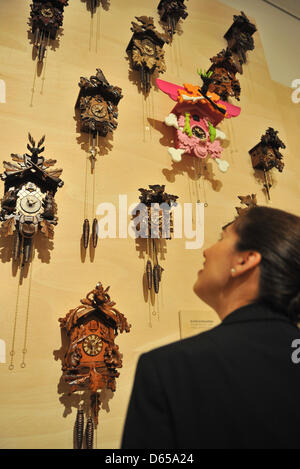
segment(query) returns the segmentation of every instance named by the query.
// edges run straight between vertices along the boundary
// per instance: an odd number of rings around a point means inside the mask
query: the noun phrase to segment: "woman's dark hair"
[[[259,293],[257,300],[266,303],[276,310],[287,316],[294,322],[300,322],[300,217],[291,214],[281,210],[262,206],[258,206],[248,210],[245,214],[237,218],[234,224],[234,228],[239,237],[236,247],[238,251],[254,250],[261,253]]]

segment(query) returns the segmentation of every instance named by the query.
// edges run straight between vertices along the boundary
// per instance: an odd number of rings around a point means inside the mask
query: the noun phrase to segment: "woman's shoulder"
[[[150,351],[143,354],[144,357],[149,359],[160,360],[166,358],[175,358],[180,356],[184,356],[186,353],[191,354],[195,353],[196,350],[198,354],[199,353],[212,355],[211,354],[215,346],[215,341],[220,333],[222,335],[222,330],[221,325],[219,325],[209,330],[193,336],[172,342],[168,344],[158,347]]]

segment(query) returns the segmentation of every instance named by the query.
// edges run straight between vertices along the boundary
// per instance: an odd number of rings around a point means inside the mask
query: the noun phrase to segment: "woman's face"
[[[234,230],[234,224],[230,224],[221,232],[219,241],[205,250],[203,254],[205,259],[203,267],[198,273],[198,277],[194,286],[194,293],[204,301],[211,306],[214,306],[222,294],[225,293],[226,288],[232,280],[231,270],[234,266],[239,254],[236,250],[235,247],[238,240],[238,236]]]

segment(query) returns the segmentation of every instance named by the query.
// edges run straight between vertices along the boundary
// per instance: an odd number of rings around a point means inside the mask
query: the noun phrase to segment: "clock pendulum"
[[[26,270],[30,269],[28,299],[25,326],[25,334],[23,350],[23,366],[25,366],[24,357],[26,353],[26,347],[32,271],[32,263],[34,252],[34,243],[36,236],[40,232],[49,239],[53,239],[54,227],[58,221],[56,214],[57,208],[54,198],[58,188],[63,186],[63,181],[59,178],[63,169],[48,169],[55,164],[57,160],[47,159],[41,155],[45,149],[44,145],[45,135],[41,138],[37,144],[30,134],[28,134],[29,142],[27,148],[29,152],[22,155],[11,153],[12,162],[3,161],[4,172],[0,174],[0,178],[4,183],[4,196],[1,201],[1,210],[0,214],[1,232],[4,237],[13,237],[12,257],[14,268],[20,268],[20,276],[17,293],[10,368],[13,369],[13,361],[16,329],[19,305],[20,286],[26,274]]]
[[[92,50],[92,46],[94,36],[95,38],[95,52],[97,53],[99,48],[98,43],[99,45],[100,27],[100,22],[101,0],[84,0],[82,1],[86,1],[86,6],[88,10],[91,14],[90,24],[89,45],[89,49],[90,53]],[[108,9],[109,5],[108,3],[104,8]]]
[[[70,387],[70,393],[84,391],[89,391],[89,400],[85,406],[81,403],[78,409],[75,424],[75,438],[76,446],[79,450],[83,445],[84,422],[84,415],[86,411],[87,421],[85,432],[85,444],[87,449],[93,449],[94,429],[98,424],[98,415],[101,403],[98,391],[104,389],[116,390],[116,379],[119,375],[117,368],[122,368],[122,355],[119,351],[119,347],[115,343],[115,339],[119,332],[130,332],[131,327],[124,315],[115,308],[115,302],[111,301],[107,286],[105,290],[100,281],[93,290],[88,293],[79,306],[72,310],[63,318],[59,318],[60,326],[67,334],[68,342],[62,365],[63,379]],[[84,395],[80,397],[84,400]]]
[[[277,130],[276,132],[273,128],[269,127],[265,134],[261,137],[261,141],[250,150],[249,153],[251,157],[252,165],[255,170],[263,171],[264,182],[264,186],[267,196],[268,200],[270,200],[270,189],[273,184],[271,173],[272,168],[276,168],[280,172],[282,172],[284,167],[284,163],[282,162],[283,156],[278,149],[282,148],[282,149],[286,148],[285,144],[279,139]]]
[[[118,124],[117,120],[118,116],[118,105],[123,96],[121,88],[109,84],[104,75],[101,69],[97,69],[96,75],[89,78],[81,77],[79,83],[80,91],[75,106],[75,110],[78,110],[80,114],[80,131],[88,134],[89,138],[88,153],[91,164],[91,172],[93,176],[93,213],[95,213],[95,205],[94,207],[96,181],[95,172],[97,158],[97,154],[101,154],[99,142],[99,137],[105,138],[117,128]],[[82,237],[83,243],[83,247],[87,249],[90,237],[90,223],[87,214],[87,208],[88,168],[86,163],[85,186],[84,215],[83,232]],[[95,216],[92,223],[92,240],[93,248],[96,248],[98,239],[97,228],[98,224]]]

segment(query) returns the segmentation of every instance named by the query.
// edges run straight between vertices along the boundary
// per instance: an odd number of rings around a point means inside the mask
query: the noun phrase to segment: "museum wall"
[[[216,241],[222,226],[233,219],[240,204],[238,195],[256,194],[258,204],[284,209],[300,215],[299,155],[300,105],[292,102],[290,89],[271,80],[259,33],[254,34],[255,50],[247,53],[248,62],[239,78],[241,85],[240,116],[223,122],[220,127],[229,137],[222,156],[231,165],[227,173],[221,173],[211,158],[201,165],[201,178],[195,172],[193,158],[185,157],[181,163],[173,164],[167,150],[174,132],[162,122],[175,105],[168,96],[153,86],[147,99],[139,91],[125,51],[132,34],[130,27],[135,16],[153,16],[158,29],[157,0],[113,0],[104,4],[92,18],[85,1],[74,0],[65,8],[63,30],[53,48],[49,47],[43,68],[37,71],[29,28],[30,2],[12,0],[0,3],[0,79],[6,83],[6,101],[0,103],[1,135],[1,161],[9,161],[11,153],[26,153],[28,131],[37,140],[46,135],[44,156],[58,160],[56,166],[63,169],[64,186],[56,192],[59,219],[52,242],[38,236],[32,265],[21,274],[12,264],[10,238],[0,238],[1,273],[0,318],[0,339],[6,343],[6,363],[0,363],[0,448],[73,448],[73,430],[78,404],[78,395],[70,396],[61,379],[61,363],[64,351],[59,321],[100,281],[109,291],[117,309],[125,315],[132,327],[130,333],[119,334],[116,341],[124,358],[115,394],[108,390],[101,391],[101,406],[95,444],[96,448],[118,448],[138,357],[144,352],[194,333],[189,317],[213,325],[219,323],[216,315],[194,295],[192,288],[203,260],[203,249]],[[82,225],[85,213],[91,220],[99,203],[113,203],[119,216],[119,195],[127,195],[127,207],[139,202],[139,188],[146,188],[150,184],[165,184],[167,193],[178,195],[178,202],[195,204],[198,199],[207,204],[204,210],[204,246],[200,250],[186,249],[186,238],[163,241],[159,259],[164,270],[159,294],[154,298],[145,289],[144,274],[147,258],[144,244],[129,237],[99,240],[97,248],[84,250],[81,243]],[[173,43],[164,46],[167,71],[160,78],[179,85],[199,82],[198,69],[207,69],[213,56],[227,46],[223,37],[237,12],[219,1],[189,0],[187,4],[189,16],[180,23],[181,33],[175,35]],[[81,76],[89,77],[96,73],[96,68],[101,68],[110,84],[122,87],[123,97],[119,104],[118,127],[111,137],[100,141],[101,153],[96,163],[95,176],[91,174],[87,152],[88,138],[80,133],[74,109],[79,90],[78,83]],[[282,174],[274,170],[270,202],[263,190],[263,181],[253,169],[248,151],[258,142],[269,126],[276,129],[287,148],[283,150],[285,166]]]

